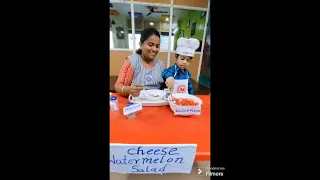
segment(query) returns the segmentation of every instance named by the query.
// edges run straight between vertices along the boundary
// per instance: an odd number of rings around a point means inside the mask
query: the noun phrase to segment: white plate
[[[163,100],[161,101],[142,101],[142,106],[165,106],[169,105],[169,104],[168,100]]]
[[[166,95],[166,92],[162,90],[143,90],[142,92],[141,90],[140,96],[144,97],[146,99],[144,100],[151,101],[155,101],[164,100]]]
[[[142,106],[162,106],[169,105],[168,101],[166,98],[166,91],[162,90],[142,90],[139,97],[132,97],[131,94],[128,98],[129,101],[131,102],[138,103],[142,103]],[[157,95],[160,97],[152,97],[152,95]]]

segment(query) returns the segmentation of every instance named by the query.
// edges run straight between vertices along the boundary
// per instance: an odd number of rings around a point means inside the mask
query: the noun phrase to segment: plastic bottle
[[[112,111],[118,111],[119,110],[119,106],[117,97],[116,96],[112,96],[110,99],[110,106]]]

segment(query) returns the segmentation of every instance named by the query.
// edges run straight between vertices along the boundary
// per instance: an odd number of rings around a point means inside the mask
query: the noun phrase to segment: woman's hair
[[[141,44],[145,41],[151,36],[154,35],[158,36],[160,39],[160,33],[154,28],[147,28],[145,29],[141,32],[140,41]],[[142,51],[140,48],[137,51],[136,49],[136,53],[140,55],[141,55]]]

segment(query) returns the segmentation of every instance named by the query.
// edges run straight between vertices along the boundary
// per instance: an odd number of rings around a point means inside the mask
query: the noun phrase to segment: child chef
[[[191,81],[191,74],[187,69],[188,66],[194,56],[195,50],[199,48],[200,44],[198,40],[193,38],[189,38],[189,39],[181,37],[182,38],[179,38],[177,42],[177,46],[175,58],[175,64],[167,69],[163,70],[162,76],[164,79],[166,85],[172,92],[173,93],[188,93],[193,95],[194,93],[192,85],[190,79]]]

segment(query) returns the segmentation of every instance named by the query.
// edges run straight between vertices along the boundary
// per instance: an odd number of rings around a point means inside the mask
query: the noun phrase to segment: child
[[[173,93],[188,93],[193,95],[194,93],[192,85],[190,80],[191,76],[191,73],[186,69],[194,55],[196,49],[200,46],[200,42],[196,39],[192,38],[188,39],[182,37],[178,39],[175,60],[175,64],[171,67],[168,68],[163,71],[162,76],[164,79],[166,85],[172,92]]]

